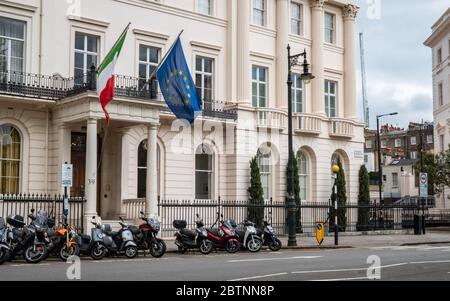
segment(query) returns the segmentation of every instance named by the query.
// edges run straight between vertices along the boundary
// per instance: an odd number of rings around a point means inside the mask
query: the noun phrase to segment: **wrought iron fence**
[[[18,195],[0,195],[0,217],[5,217],[11,214],[16,214],[25,217],[30,213],[31,209],[35,209],[37,211],[42,210],[56,217],[56,225],[59,225],[63,223],[63,207],[64,197],[60,195],[49,195],[22,194]],[[85,198],[73,197],[69,199],[69,208],[68,223],[79,231],[83,233],[85,226],[83,223]]]

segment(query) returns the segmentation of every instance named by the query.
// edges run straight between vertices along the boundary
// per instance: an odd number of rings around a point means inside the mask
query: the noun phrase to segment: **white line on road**
[[[310,280],[307,281],[322,282],[342,281],[359,280],[368,280],[368,278],[366,277],[356,277],[352,278],[345,278],[329,279]]]
[[[366,267],[364,268],[355,268],[345,269],[325,270],[320,270],[304,271],[300,271],[290,272],[293,274],[299,274],[318,273],[325,273],[338,272],[357,271],[367,271],[368,268]],[[407,263],[397,263],[399,264],[394,264],[382,266],[379,267],[381,268],[386,268],[405,265],[409,264]]]
[[[449,246],[444,246],[446,247],[428,247],[421,249],[424,250],[449,250],[450,248]]]
[[[410,262],[410,264],[427,264],[442,263],[450,263],[450,260],[442,260],[440,261],[428,261],[414,262]]]
[[[10,265],[8,266],[15,267],[28,267],[43,266],[49,266],[52,264],[34,264],[36,265],[30,264],[12,264],[14,265]]]
[[[255,276],[243,278],[228,280],[229,281],[243,281],[247,280],[258,279],[270,277],[274,277],[279,276],[286,275],[289,273],[278,273],[276,274],[271,274],[267,275]]]
[[[276,258],[266,258],[248,259],[235,260],[231,260],[227,261],[230,263],[247,262],[270,261],[283,260],[304,259],[314,259],[324,257],[322,256],[300,256],[296,257],[292,257]]]

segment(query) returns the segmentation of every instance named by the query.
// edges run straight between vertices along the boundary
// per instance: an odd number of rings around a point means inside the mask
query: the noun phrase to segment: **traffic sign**
[[[63,188],[64,187],[68,187],[68,188],[72,187],[73,183],[73,165],[71,164],[63,164],[62,167],[61,180]]]
[[[426,173],[420,173],[419,177],[420,191],[420,197],[428,197],[428,174]]]

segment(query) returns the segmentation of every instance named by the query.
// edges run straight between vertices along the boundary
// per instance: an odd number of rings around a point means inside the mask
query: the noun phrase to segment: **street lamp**
[[[393,113],[378,115],[376,116],[377,120],[377,144],[378,158],[378,162],[379,182],[379,191],[380,205],[384,203],[382,193],[383,176],[382,173],[381,154],[381,141],[379,125],[379,120],[381,117],[398,115],[398,111]]]
[[[288,246],[297,246],[296,235],[296,222],[295,218],[297,209],[296,206],[294,192],[294,163],[293,140],[292,110],[293,112],[292,103],[292,67],[298,65],[298,61],[301,56],[305,57],[302,65],[303,67],[303,72],[300,78],[307,85],[312,79],[316,78],[309,72],[309,65],[307,61],[307,54],[305,49],[303,53],[291,55],[291,49],[289,43],[287,47],[288,53],[288,79],[287,83],[288,87],[288,147],[289,154],[288,159],[287,191],[288,193],[288,223],[289,233]]]

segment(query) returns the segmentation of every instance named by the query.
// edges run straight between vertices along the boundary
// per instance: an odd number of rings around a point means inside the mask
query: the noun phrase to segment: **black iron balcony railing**
[[[0,72],[0,94],[57,101],[89,91],[96,90],[96,72],[93,70],[79,77],[66,78],[59,76],[49,76],[27,73],[10,71],[4,72]],[[149,81],[145,79],[120,75],[116,75],[115,80],[115,95],[118,97],[132,98],[141,100],[164,101],[162,94],[158,91],[158,84],[156,79]],[[211,101],[204,101],[203,110],[203,116],[213,118],[230,119],[237,120],[237,114],[235,110],[227,108],[227,103],[213,100]]]

